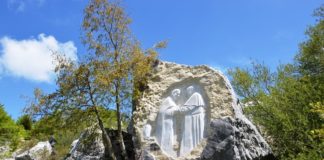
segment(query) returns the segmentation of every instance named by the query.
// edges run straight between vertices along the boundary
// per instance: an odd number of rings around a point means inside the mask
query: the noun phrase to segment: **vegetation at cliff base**
[[[270,144],[276,156],[281,159],[324,159],[324,153],[324,89],[324,5],[315,12],[317,19],[317,23],[309,28],[306,32],[308,39],[304,42],[300,44],[300,51],[296,56],[293,64],[283,64],[279,66],[276,71],[272,72],[265,64],[253,63],[251,68],[244,69],[240,68],[229,70],[232,80],[232,84],[237,93],[241,98],[242,104],[245,104],[244,111],[252,117],[253,121],[257,123]]]
[[[13,150],[17,147],[17,144],[19,140],[21,129],[9,115],[5,112],[4,107],[1,103],[0,106],[0,145],[5,145],[6,143],[10,143],[9,144]]]

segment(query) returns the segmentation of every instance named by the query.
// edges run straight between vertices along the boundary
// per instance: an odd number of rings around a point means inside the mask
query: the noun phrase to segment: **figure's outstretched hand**
[[[169,106],[166,111],[167,116],[168,115],[172,115],[179,111],[179,106],[175,105],[176,106]]]
[[[196,106],[189,106],[183,105],[185,106],[181,106],[179,109],[180,112],[188,112],[194,109]]]

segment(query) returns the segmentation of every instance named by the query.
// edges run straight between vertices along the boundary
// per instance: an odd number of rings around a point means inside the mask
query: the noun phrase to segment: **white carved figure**
[[[146,124],[143,128],[143,134],[145,139],[147,139],[151,137],[151,130],[152,128],[150,124]]]
[[[187,93],[190,97],[180,109],[180,113],[181,112],[185,114],[184,118],[183,125],[181,140],[180,151],[179,156],[184,156],[187,154],[199,144],[203,138],[205,121],[205,107],[204,109],[205,104],[203,99],[201,95],[197,92],[194,92],[194,87],[190,85],[187,89]]]
[[[177,156],[177,152],[173,149],[173,145],[177,144],[176,143],[176,138],[174,134],[175,133],[174,124],[176,124],[174,115],[179,109],[175,102],[179,97],[180,95],[180,90],[178,89],[174,89],[171,94],[173,94],[172,95],[168,97],[162,102],[158,115],[156,130],[156,139],[162,150],[163,151],[167,153],[169,155],[175,157]]]

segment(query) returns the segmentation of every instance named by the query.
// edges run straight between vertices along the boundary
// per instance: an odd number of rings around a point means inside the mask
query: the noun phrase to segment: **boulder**
[[[101,136],[102,131],[100,129],[94,128],[90,128],[86,130],[80,135],[79,139],[73,141],[69,154],[66,159],[67,160],[99,160],[104,154],[104,147]]]
[[[266,159],[272,160],[276,158],[271,154],[271,150],[268,145],[264,140],[259,133],[254,130],[253,127],[248,124],[243,120],[238,118],[234,119],[230,117],[225,117],[219,119],[213,120],[210,125],[212,131],[212,135],[209,136],[207,140],[207,144],[203,151],[201,155],[201,159],[206,160],[230,160],[234,159],[241,160]]]
[[[70,151],[66,158],[66,160],[99,160],[104,158],[104,146],[101,135],[102,131],[95,126],[95,127],[90,128],[85,131],[80,135],[79,139],[73,141]],[[117,159],[121,159],[121,153],[119,145],[119,143],[117,140],[117,131],[115,130],[106,129],[106,130],[108,134],[111,139],[115,155],[116,155]],[[125,132],[123,132],[124,143],[126,148],[127,153],[130,158],[130,159],[134,159],[135,154],[133,148],[134,150],[132,139],[132,135],[129,134]]]
[[[213,159],[244,160],[261,159],[273,154],[271,149],[252,122],[243,114],[241,107],[231,85],[226,77],[219,71],[205,65],[199,66],[192,66],[160,61],[155,67],[152,74],[133,114],[131,131],[133,135],[134,144],[136,151],[136,158],[148,160],[157,159],[173,159],[177,160],[186,159]]]
[[[16,156],[15,155],[15,160],[41,160],[45,159],[51,155],[53,150],[49,142],[47,141],[43,141],[45,142],[38,142],[35,146],[28,150]]]

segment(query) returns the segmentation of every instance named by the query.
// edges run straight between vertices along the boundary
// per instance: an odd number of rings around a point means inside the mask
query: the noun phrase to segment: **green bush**
[[[252,68],[246,69],[235,68],[235,69],[228,71],[232,78],[232,84],[238,95],[242,98],[242,102],[250,105],[244,108],[245,114],[250,114],[254,121],[263,127],[263,131],[267,134],[268,140],[276,156],[281,159],[293,159],[306,160],[310,159],[315,160],[324,158],[324,137],[323,132],[324,120],[323,116],[324,112],[324,53],[324,17],[322,16],[316,25],[309,28],[307,32],[308,39],[300,45],[300,50],[295,59],[294,63],[279,66],[276,72],[272,72],[268,67],[262,64],[254,63]],[[319,15],[324,15],[324,5],[317,11]]]
[[[0,105],[0,145],[8,144],[9,143],[12,150],[15,150],[17,147],[19,143],[20,137],[21,128],[17,125],[16,124],[12,118],[5,112],[4,107],[1,103]]]
[[[24,115],[20,117],[19,117],[17,121],[17,124],[23,126],[25,130],[31,130],[32,128],[33,123],[31,117],[28,115]]]

